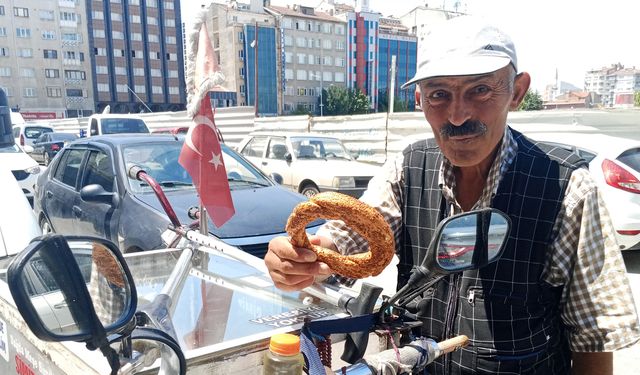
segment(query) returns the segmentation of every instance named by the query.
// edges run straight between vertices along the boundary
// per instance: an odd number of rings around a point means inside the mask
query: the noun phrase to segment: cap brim
[[[503,56],[469,56],[465,57],[453,58],[429,62],[419,69],[413,78],[402,85],[400,89],[404,89],[420,81],[430,78],[448,76],[466,76],[490,73],[498,70],[508,65],[511,61],[509,57]]]

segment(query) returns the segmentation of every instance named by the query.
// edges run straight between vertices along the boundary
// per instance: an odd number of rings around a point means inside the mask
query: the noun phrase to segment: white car
[[[54,131],[53,127],[45,124],[33,123],[14,123],[14,117],[12,116],[14,142],[24,149],[28,153],[33,152],[33,144],[43,133],[53,133]],[[11,112],[13,116],[15,113]]]
[[[17,180],[24,194],[27,198],[30,204],[33,205],[33,201],[35,194],[35,185],[38,177],[41,171],[39,164],[25,152],[22,148],[17,145],[12,145],[0,148],[0,166],[7,168],[13,173],[13,177]]]
[[[24,249],[34,237],[41,235],[41,231],[35,216],[20,187],[13,177],[11,171],[0,161],[0,181],[4,181],[0,184],[0,207],[2,207],[0,214],[0,269],[6,268],[8,261],[16,254]]]
[[[525,135],[531,138],[572,150],[588,162],[590,171],[600,190],[611,217],[615,231],[616,237],[621,249],[640,249],[640,141],[600,134],[588,133],[563,133],[559,132],[543,133],[531,132]]]
[[[283,185],[292,189],[308,197],[324,191],[334,191],[356,197],[360,197],[368,185],[369,181],[380,167],[374,165],[356,161],[337,138],[311,133],[279,133],[257,132],[249,135],[238,145],[239,152],[265,173],[273,177]]]

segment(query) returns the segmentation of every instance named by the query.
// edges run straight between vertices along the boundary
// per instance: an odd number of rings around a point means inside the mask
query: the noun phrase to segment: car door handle
[[[72,208],[72,210],[76,217],[80,217],[82,213],[82,209],[79,207],[74,205]]]
[[[47,198],[51,198],[53,197],[53,193],[50,191],[46,191],[46,196]]]
[[[58,303],[53,306],[55,309],[68,308],[68,303],[66,301]]]
[[[262,165],[266,165],[269,163],[266,161],[262,161],[261,163]]]

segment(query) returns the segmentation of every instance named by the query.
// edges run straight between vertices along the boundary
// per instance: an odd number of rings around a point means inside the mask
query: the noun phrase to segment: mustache
[[[440,130],[440,135],[447,138],[450,137],[455,137],[471,135],[479,135],[484,134],[487,130],[487,126],[479,120],[466,120],[463,124],[458,126],[454,125],[447,121]]]

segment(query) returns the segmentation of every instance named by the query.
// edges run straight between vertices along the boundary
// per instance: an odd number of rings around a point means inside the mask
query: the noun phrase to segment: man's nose
[[[471,113],[472,113],[470,104],[463,98],[454,98],[450,103],[449,108],[448,119],[451,124],[455,126],[459,126],[463,124],[471,118]]]

